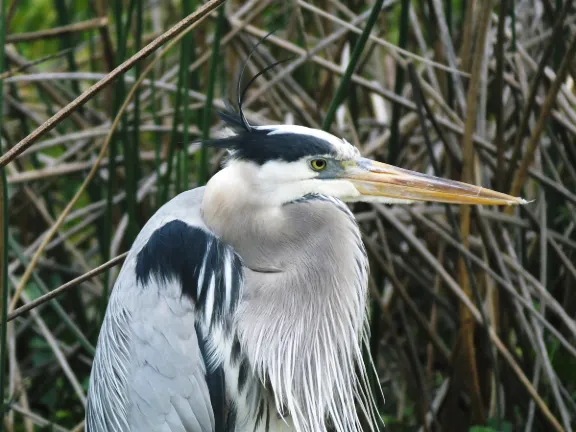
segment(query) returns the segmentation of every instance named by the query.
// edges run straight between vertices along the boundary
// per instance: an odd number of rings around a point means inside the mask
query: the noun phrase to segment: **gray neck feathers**
[[[366,319],[367,258],[354,217],[341,201],[325,197],[314,197],[272,209],[241,209],[212,219],[208,213],[203,216],[212,229],[241,256],[247,269],[244,294],[237,313],[237,321],[242,347],[257,375],[271,389],[277,409],[289,413],[296,430],[303,432],[326,431],[326,419],[338,432],[363,430],[356,413],[356,402],[369,414],[373,407],[373,400],[368,387],[361,352]],[[361,371],[357,377],[355,366]]]

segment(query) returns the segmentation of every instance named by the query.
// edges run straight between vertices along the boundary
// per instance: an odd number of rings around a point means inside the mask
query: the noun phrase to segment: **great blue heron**
[[[362,410],[372,431],[378,426],[361,350],[365,337],[368,260],[356,221],[345,202],[393,202],[430,201],[465,204],[523,204],[524,200],[480,187],[417,173],[361,157],[354,146],[324,131],[298,126],[250,126],[240,108],[240,114],[228,110],[220,115],[235,134],[211,143],[231,151],[227,163],[205,186],[182,193],[160,208],[138,235],[116,281],[101,330],[91,375],[86,420],[88,432],[163,431],[175,432],[266,431],[323,432],[329,427],[338,432],[362,431],[357,409]]]

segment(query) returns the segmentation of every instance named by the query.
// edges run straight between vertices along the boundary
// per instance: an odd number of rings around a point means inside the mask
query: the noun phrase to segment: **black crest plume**
[[[224,138],[204,141],[205,144],[215,148],[226,149],[233,153],[233,158],[248,160],[261,165],[270,160],[280,160],[292,161],[302,157],[302,149],[306,147],[311,150],[314,146],[297,146],[292,137],[290,140],[277,136],[269,136],[269,131],[256,129],[249,124],[243,111],[242,107],[246,93],[252,84],[261,76],[276,66],[294,58],[293,56],[282,60],[276,61],[262,69],[251,78],[243,89],[241,87],[243,76],[248,63],[259,47],[275,30],[268,33],[255,44],[244,62],[236,84],[238,112],[229,100],[225,100],[226,109],[216,112],[225,124],[235,131],[235,135]],[[325,153],[329,150],[323,149]]]
[[[277,30],[273,29],[263,37],[254,45],[245,61],[244,62],[237,81],[236,91],[237,95],[238,119],[235,114],[235,110],[232,108],[230,103],[227,103],[227,112],[218,112],[219,116],[228,124],[236,128],[242,127],[245,132],[252,132],[253,130],[252,126],[248,122],[242,109],[242,106],[246,93],[250,87],[257,79],[268,71],[281,64],[292,59],[292,57],[274,62],[257,73],[247,83],[243,90],[241,90],[242,79],[247,66],[252,57],[257,51],[258,47],[271,35]]]

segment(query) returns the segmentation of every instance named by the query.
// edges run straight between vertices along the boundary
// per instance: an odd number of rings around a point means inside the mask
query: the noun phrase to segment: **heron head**
[[[232,168],[233,174],[248,182],[257,200],[261,199],[268,204],[283,204],[310,194],[321,194],[335,197],[347,202],[362,201],[369,202],[402,203],[425,201],[459,204],[498,205],[525,204],[525,200],[481,187],[408,170],[362,157],[359,151],[348,142],[322,130],[293,125],[251,126],[239,115],[229,111],[219,114],[234,131],[234,135],[212,142],[213,146],[229,149],[230,155],[227,165]]]

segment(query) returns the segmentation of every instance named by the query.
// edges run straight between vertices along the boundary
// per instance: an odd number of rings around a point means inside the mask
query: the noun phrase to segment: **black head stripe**
[[[233,112],[227,111],[218,114],[238,135],[207,142],[210,146],[232,150],[234,158],[242,160],[248,160],[260,165],[273,160],[278,160],[288,162],[293,162],[307,156],[324,155],[330,155],[338,158],[338,153],[332,144],[327,141],[312,135],[286,132],[270,134],[274,129],[266,130],[253,128],[249,133],[241,129],[242,122],[238,115]]]

